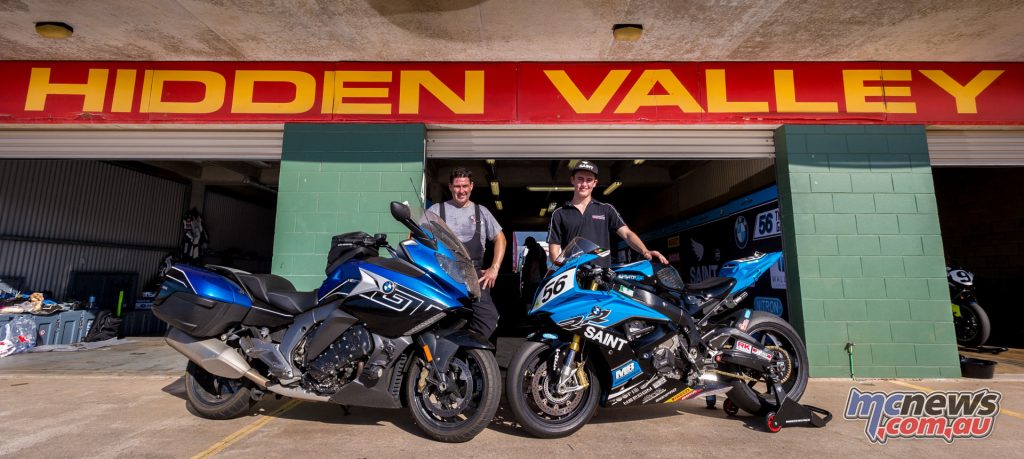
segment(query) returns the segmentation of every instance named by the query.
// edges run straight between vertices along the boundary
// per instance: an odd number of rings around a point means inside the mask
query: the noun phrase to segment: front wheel
[[[450,360],[448,366],[444,371],[445,383],[443,388],[432,379],[422,357],[416,357],[406,373],[405,396],[414,421],[429,437],[442,442],[456,443],[469,441],[482,431],[494,417],[500,401],[501,389],[500,373],[494,355],[486,350],[461,348]]]
[[[205,418],[218,420],[236,418],[247,414],[256,402],[252,395],[250,382],[240,379],[229,379],[211,374],[195,363],[190,361],[187,366],[185,378],[187,405],[195,413]]]
[[[596,411],[601,391],[600,382],[592,365],[588,362],[584,368],[590,385],[585,388],[569,392],[558,391],[560,364],[553,364],[556,349],[545,343],[528,342],[520,346],[509,365],[506,384],[508,402],[515,419],[528,431],[535,436],[542,438],[556,438],[570,435],[586,424]]]
[[[794,401],[798,401],[806,389],[809,375],[808,360],[805,347],[797,332],[784,320],[772,314],[755,312],[751,318],[746,333],[753,337],[762,345],[781,358],[783,363],[782,376],[780,382],[787,396]],[[729,399],[739,408],[754,415],[763,415],[774,405],[775,397],[770,392],[765,375],[751,369],[740,372],[753,380],[735,380],[731,383],[733,387],[728,394]]]
[[[985,312],[977,302],[972,301],[965,304],[953,305],[955,313],[958,309],[960,315],[954,314],[954,323],[958,346],[977,347],[985,343],[989,337],[991,329],[989,318]]]

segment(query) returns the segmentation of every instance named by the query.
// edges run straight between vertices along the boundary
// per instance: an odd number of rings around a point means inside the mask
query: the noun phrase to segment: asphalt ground
[[[136,339],[131,343],[98,350],[62,353],[20,354],[0,360],[0,457],[354,457],[748,457],[837,457],[880,456],[921,457],[1019,457],[1024,441],[1024,379],[1010,373],[991,380],[950,379],[938,380],[862,380],[812,379],[802,402],[831,410],[836,417],[824,428],[787,427],[775,435],[766,431],[762,419],[748,416],[727,417],[720,408],[708,411],[702,399],[671,404],[599,410],[592,422],[569,438],[546,440],[533,438],[515,424],[504,404],[492,424],[471,442],[446,445],[426,438],[416,427],[407,411],[351,407],[349,413],[335,405],[269,398],[260,402],[251,416],[225,421],[208,421],[187,412],[182,376],[186,360],[156,338]],[[865,420],[846,420],[842,416],[851,387],[876,392],[953,390],[970,392],[984,387],[1001,392],[1001,413],[996,417],[991,435],[982,439],[959,439],[950,444],[938,439],[892,439],[885,445],[872,444],[865,435]],[[499,362],[506,361],[514,344],[500,343]]]

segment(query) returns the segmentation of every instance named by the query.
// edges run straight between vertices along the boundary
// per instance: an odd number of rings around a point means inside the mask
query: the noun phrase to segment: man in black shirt
[[[552,213],[548,231],[549,255],[552,261],[557,259],[563,246],[569,243],[574,237],[579,236],[589,240],[604,249],[610,249],[610,233],[614,232],[647,260],[654,260],[664,264],[668,263],[667,259],[658,252],[648,250],[642,240],[628,228],[615,208],[610,204],[599,202],[592,198],[592,192],[597,185],[598,167],[590,161],[581,161],[572,169],[571,182],[574,188],[574,197]],[[606,256],[598,260],[603,265],[607,267],[610,261]]]

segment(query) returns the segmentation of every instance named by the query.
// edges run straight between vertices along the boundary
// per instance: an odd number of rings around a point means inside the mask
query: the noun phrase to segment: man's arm
[[[553,264],[561,253],[561,245],[549,242],[548,247],[548,252],[550,260]]]
[[[505,253],[506,245],[506,238],[500,230],[494,239],[494,251],[492,259],[492,264],[489,268],[485,269],[479,280],[481,287],[485,289],[493,287],[499,272],[502,261]]]
[[[621,238],[632,248],[641,254],[645,259],[650,260],[653,258],[663,264],[668,264],[667,260],[660,252],[648,250],[642,240],[633,232],[627,226],[623,225],[615,233]]]

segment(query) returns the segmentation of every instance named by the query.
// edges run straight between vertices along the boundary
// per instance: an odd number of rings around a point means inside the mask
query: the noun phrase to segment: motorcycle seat
[[[685,285],[684,293],[688,295],[692,295],[704,298],[724,298],[736,283],[735,279],[728,277],[711,277],[699,283]]]
[[[255,298],[274,307],[283,312],[291,314],[300,314],[314,308],[317,304],[317,295],[316,291],[306,292],[298,292],[290,281],[282,277],[270,274],[235,274]]]

